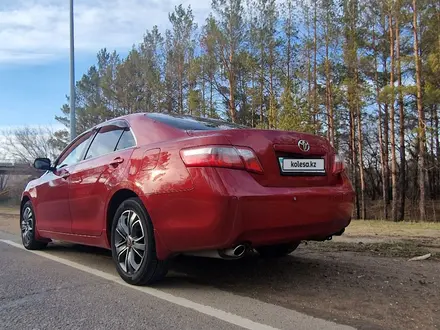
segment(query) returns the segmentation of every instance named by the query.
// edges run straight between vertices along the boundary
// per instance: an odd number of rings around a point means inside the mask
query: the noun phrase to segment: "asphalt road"
[[[104,250],[59,243],[52,244],[43,252],[30,252],[21,248],[19,236],[0,232],[0,329],[169,329],[328,329],[344,330],[352,328],[313,317],[288,309],[206,286],[191,283],[185,275],[171,272],[165,281],[154,287],[135,287],[125,284],[116,273],[109,253]]]

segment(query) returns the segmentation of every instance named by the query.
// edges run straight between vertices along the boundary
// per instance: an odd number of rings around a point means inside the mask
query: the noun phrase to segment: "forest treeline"
[[[200,26],[196,24],[191,7],[177,6],[169,16],[170,28],[162,32],[156,26],[148,27],[141,43],[133,46],[126,58],[103,48],[97,55],[97,63],[89,68],[76,85],[77,125],[79,132],[112,117],[137,112],[167,112],[221,118],[258,128],[306,131],[325,136],[344,157],[357,195],[355,218],[381,217],[398,221],[410,217],[422,220],[436,218],[435,202],[440,195],[439,142],[440,64],[440,2],[433,0],[284,0],[212,0],[212,12]],[[70,109],[67,101],[57,119],[68,127]],[[56,132],[59,144],[66,143],[68,131]]]

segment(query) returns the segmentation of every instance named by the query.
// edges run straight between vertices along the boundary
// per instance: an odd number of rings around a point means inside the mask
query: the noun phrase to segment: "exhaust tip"
[[[235,256],[239,257],[243,256],[246,251],[246,246],[244,245],[238,245],[238,246],[234,248],[233,253]]]
[[[246,245],[244,244],[240,244],[236,246],[228,249],[220,250],[218,251],[220,256],[226,259],[238,259],[244,256],[248,250]]]

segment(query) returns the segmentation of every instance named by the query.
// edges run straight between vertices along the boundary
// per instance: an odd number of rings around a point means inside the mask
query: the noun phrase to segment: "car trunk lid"
[[[195,136],[215,134],[223,134],[234,146],[249,147],[255,151],[264,170],[264,174],[251,174],[261,185],[269,187],[305,187],[326,186],[335,184],[335,178],[332,174],[332,170],[334,155],[333,149],[325,139],[314,135],[304,133],[275,130],[243,129],[228,129],[230,130],[204,131],[189,131],[188,134]],[[318,166],[317,171],[308,168],[294,168],[299,164],[300,166],[305,164]],[[305,144],[308,148],[300,144]],[[318,167],[322,165],[322,170]]]

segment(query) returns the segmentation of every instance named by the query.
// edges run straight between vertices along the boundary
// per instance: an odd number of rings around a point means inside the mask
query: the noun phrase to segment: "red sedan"
[[[163,278],[167,272],[166,259],[178,254],[186,254],[233,259],[241,258],[254,249],[264,257],[282,256],[291,253],[302,240],[324,240],[342,234],[351,219],[354,194],[342,162],[325,138],[307,134],[285,131],[252,129],[218,120],[164,114],[140,113],[114,119],[101,124],[79,135],[52,164],[47,158],[35,159],[34,167],[47,171],[41,177],[30,182],[23,193],[21,205],[21,228],[23,245],[29,249],[42,249],[52,240],[61,240],[111,249],[116,268],[123,279],[132,284],[148,284]]]

